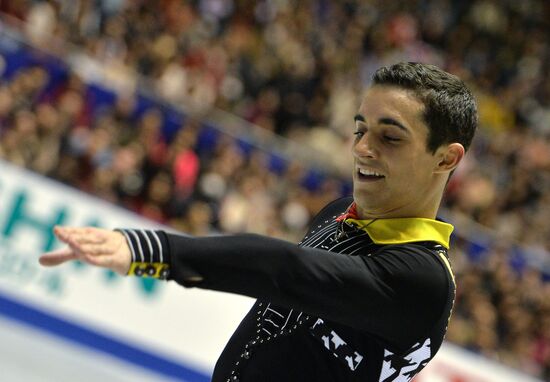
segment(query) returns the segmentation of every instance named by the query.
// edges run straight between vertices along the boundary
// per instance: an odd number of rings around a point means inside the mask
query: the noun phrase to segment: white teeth
[[[359,173],[366,176],[382,176],[382,175],[374,171],[369,170],[365,169],[358,169]]]

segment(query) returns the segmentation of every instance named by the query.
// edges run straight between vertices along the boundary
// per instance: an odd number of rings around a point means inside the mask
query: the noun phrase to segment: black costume
[[[350,197],[332,202],[317,215],[303,241],[298,245],[275,239],[249,234],[202,238],[194,238],[166,233],[162,231],[122,230],[130,244],[134,259],[129,273],[171,279],[185,286],[232,292],[257,298],[257,302],[241,323],[226,346],[215,367],[213,381],[336,381],[397,382],[410,381],[433,357],[442,343],[453,305],[455,289],[453,276],[446,256],[452,226],[437,220],[414,218],[359,220],[349,212]]]

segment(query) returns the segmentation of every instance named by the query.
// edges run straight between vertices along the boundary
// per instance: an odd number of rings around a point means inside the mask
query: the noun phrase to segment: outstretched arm
[[[106,267],[122,274],[150,275],[172,279],[183,285],[235,293],[268,300],[277,304],[298,309],[373,333],[396,343],[405,340],[411,340],[438,318],[446,300],[449,285],[443,265],[422,246],[411,244],[404,246],[389,246],[374,256],[351,256],[314,248],[309,248],[271,238],[255,235],[239,235],[199,238],[181,236],[158,231],[128,230],[117,232],[87,228],[57,228],[56,234],[69,248],[45,255],[40,259],[43,265],[55,265],[69,260],[78,259],[94,265]],[[155,235],[160,239],[157,245]],[[405,323],[401,317],[408,317]]]

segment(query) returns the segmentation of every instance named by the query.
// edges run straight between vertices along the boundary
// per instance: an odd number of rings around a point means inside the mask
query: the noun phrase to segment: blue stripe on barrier
[[[208,376],[176,362],[118,340],[45,312],[4,295],[0,294],[0,314],[68,340],[105,353],[160,374],[183,381],[192,382],[205,382],[211,380]]]

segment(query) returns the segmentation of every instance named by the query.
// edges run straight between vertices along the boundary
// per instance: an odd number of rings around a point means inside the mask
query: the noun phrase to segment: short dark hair
[[[456,76],[446,72],[434,65],[411,62],[403,62],[379,68],[373,75],[373,85],[384,85],[395,86],[412,91],[425,106],[424,118],[429,130],[427,145],[427,149],[433,153],[443,144],[455,142],[461,143],[466,150],[470,147],[477,125],[477,106],[474,97],[463,81]]]

